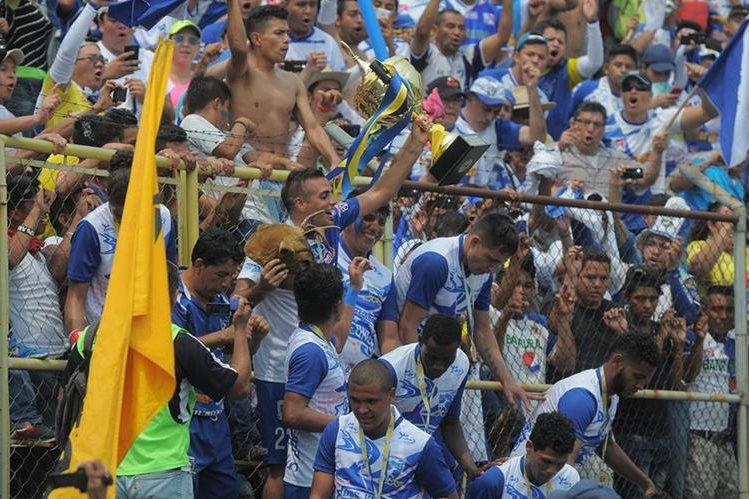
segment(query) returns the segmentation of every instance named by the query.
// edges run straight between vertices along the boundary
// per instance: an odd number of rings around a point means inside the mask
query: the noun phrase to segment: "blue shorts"
[[[262,443],[268,452],[264,459],[266,465],[286,464],[288,435],[282,423],[282,404],[285,388],[284,383],[279,383],[255,380],[255,386],[258,404],[259,428]]]
[[[236,498],[238,494],[238,489],[231,444],[231,435],[226,414],[222,412],[217,417],[193,416],[190,426],[190,444],[188,454],[193,462],[193,477],[195,497],[200,499],[213,497],[230,498]]]
[[[284,482],[284,499],[309,499],[311,492],[311,487],[303,487],[294,485]]]

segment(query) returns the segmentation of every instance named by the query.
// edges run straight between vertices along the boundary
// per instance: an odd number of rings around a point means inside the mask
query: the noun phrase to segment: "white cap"
[[[20,49],[15,48],[7,51],[5,57],[3,61],[8,58],[12,59],[16,65],[20,65],[23,61],[25,57],[23,53]]]
[[[469,90],[469,92],[477,96],[480,101],[487,105],[498,105],[502,104],[507,105],[512,105],[513,103],[511,99],[506,93],[504,88],[496,79],[489,77],[480,77],[474,81]]]

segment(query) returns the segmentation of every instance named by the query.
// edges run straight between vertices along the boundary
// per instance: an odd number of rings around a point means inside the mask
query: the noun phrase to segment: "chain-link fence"
[[[514,380],[537,391],[574,373],[602,366],[613,338],[625,331],[640,331],[654,336],[662,359],[644,393],[621,401],[613,429],[617,443],[671,497],[713,497],[736,494],[738,398],[734,322],[734,215],[718,205],[709,213],[689,211],[672,198],[653,199],[650,206],[635,214],[620,205],[600,203],[593,197],[578,199],[494,193],[466,188],[442,188],[409,183],[392,203],[393,214],[375,255],[396,271],[414,248],[428,239],[460,235],[481,215],[498,210],[510,218],[520,236],[518,252],[496,276],[491,293],[490,324]],[[81,254],[70,255],[71,230],[80,219],[96,209],[109,191],[104,171],[86,171],[87,176],[76,180],[63,165],[70,190],[54,201],[44,191],[42,168],[55,165],[26,161],[29,176],[8,178],[10,367],[9,375],[10,429],[10,484],[12,497],[38,497],[59,454],[51,439],[61,364],[47,361],[64,358],[75,314],[96,304],[85,302],[71,305],[64,271],[72,261],[81,268],[96,267]],[[212,225],[227,228],[242,242],[263,222],[277,219],[284,212],[279,202],[282,174],[257,182],[244,168],[242,185],[232,176],[196,182],[198,174],[179,172],[163,179],[162,201],[168,210],[177,238],[179,262],[186,265],[198,231]],[[508,405],[488,370],[476,361],[463,402],[463,430],[476,462],[507,456],[527,414]],[[232,445],[244,497],[260,497],[265,475],[255,396],[226,404],[232,426]],[[614,476],[614,484],[624,497],[639,497],[639,491]],[[596,463],[582,474],[598,480],[606,466]],[[632,216],[641,227],[636,236],[627,223]],[[32,227],[34,234],[26,234],[22,226]]]

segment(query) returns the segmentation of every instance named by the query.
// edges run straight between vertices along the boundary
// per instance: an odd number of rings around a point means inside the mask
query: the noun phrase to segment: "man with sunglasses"
[[[662,154],[666,147],[669,136],[674,133],[696,130],[703,124],[719,114],[704,100],[698,105],[684,108],[677,116],[678,109],[652,109],[653,87],[651,80],[642,73],[631,73],[622,80],[622,90],[623,110],[615,115],[612,123],[607,124],[604,134],[604,140],[608,142],[611,148],[624,153],[630,158],[643,162],[649,158],[653,161],[657,161],[653,156],[661,152],[660,166],[650,187],[642,186],[638,189],[627,190],[621,200],[633,204],[641,204],[647,201],[653,193],[663,192],[665,188],[665,158]],[[623,218],[629,229],[636,232],[646,227],[641,216]]]

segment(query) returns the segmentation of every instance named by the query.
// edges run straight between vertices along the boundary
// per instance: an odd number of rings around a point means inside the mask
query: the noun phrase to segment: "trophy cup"
[[[342,42],[342,46],[356,62],[362,71],[362,82],[356,92],[354,99],[354,107],[365,118],[370,119],[379,108],[384,98],[392,77],[388,68],[398,73],[408,86],[408,99],[396,112],[379,121],[379,127],[387,128],[409,118],[415,113],[421,112],[422,90],[422,82],[420,74],[407,59],[401,56],[393,56],[381,62],[376,59],[368,63],[359,58],[349,46]],[[452,132],[448,132],[440,125],[435,125],[432,130],[432,165],[429,169],[430,174],[437,179],[439,185],[455,184],[468,172],[489,146],[476,135],[462,136]]]

